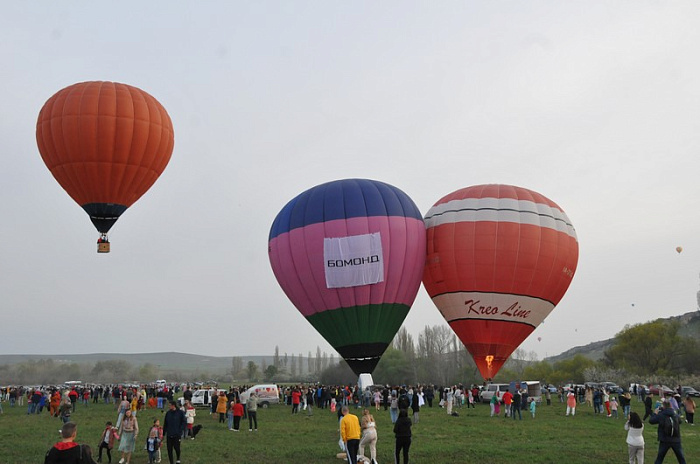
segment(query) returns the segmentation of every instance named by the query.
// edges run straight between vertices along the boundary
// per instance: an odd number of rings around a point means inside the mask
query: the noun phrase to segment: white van
[[[201,389],[199,390],[195,390],[192,394],[191,404],[196,407],[211,406],[212,397],[215,398],[222,393],[226,394],[228,390],[220,389]],[[180,406],[184,405],[185,400],[183,396],[178,399]]]
[[[366,388],[370,387],[374,385],[374,382],[371,374],[367,373],[363,373],[359,375],[357,383],[360,392],[364,392]]]
[[[240,393],[239,395],[241,402],[245,403],[249,398],[251,393],[255,392],[258,399],[258,405],[265,409],[271,404],[279,404],[279,390],[276,384],[258,384],[260,385],[255,385]]]
[[[493,383],[486,385],[480,393],[481,402],[485,402],[488,403],[496,392],[498,392],[498,397],[502,398],[503,394],[510,388],[510,384],[502,384]]]

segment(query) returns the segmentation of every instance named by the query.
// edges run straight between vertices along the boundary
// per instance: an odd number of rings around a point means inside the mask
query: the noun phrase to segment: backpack
[[[675,413],[671,416],[666,416],[663,423],[663,430],[667,437],[672,438],[676,437],[680,437],[680,422],[678,417]]]

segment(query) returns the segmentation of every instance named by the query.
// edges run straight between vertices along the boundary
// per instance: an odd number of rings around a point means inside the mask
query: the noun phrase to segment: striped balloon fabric
[[[428,212],[425,219],[427,231],[427,255],[423,284],[441,313],[472,355],[484,379],[492,379],[510,355],[548,315],[559,302],[571,283],[578,262],[578,243],[576,233],[568,217],[558,205],[539,193],[521,187],[494,184],[468,187],[449,194],[437,202]]]

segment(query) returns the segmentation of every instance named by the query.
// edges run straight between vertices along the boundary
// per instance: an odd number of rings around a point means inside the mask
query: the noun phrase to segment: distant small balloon
[[[538,342],[541,342],[542,338],[540,337],[538,337]]]
[[[677,253],[679,253],[680,254],[683,250],[683,248],[679,246],[677,247],[676,248]]]

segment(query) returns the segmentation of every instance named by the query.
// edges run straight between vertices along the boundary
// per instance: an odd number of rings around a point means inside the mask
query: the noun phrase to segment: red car
[[[660,396],[662,393],[664,396],[676,394],[675,390],[672,389],[664,385],[649,385],[648,390],[650,394],[658,396]]]

